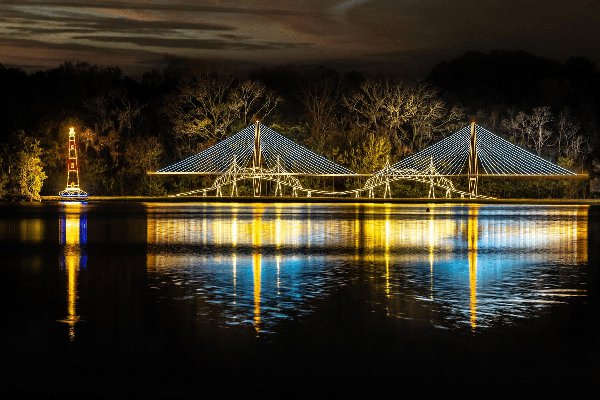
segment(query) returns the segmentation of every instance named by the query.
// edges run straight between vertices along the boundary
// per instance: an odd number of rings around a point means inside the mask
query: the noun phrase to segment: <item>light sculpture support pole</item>
[[[254,138],[253,161],[253,169],[255,174],[255,178],[253,180],[253,191],[255,197],[261,197],[261,179],[260,175],[262,168],[261,146],[260,139],[260,122],[256,121]]]
[[[471,124],[470,139],[470,148],[468,162],[468,175],[469,183],[468,181],[470,198],[477,198],[478,174],[478,166],[477,143],[477,135],[476,124],[474,120]]]
[[[237,166],[236,155],[234,154],[232,161],[232,165],[231,169],[233,173],[232,179],[231,196],[230,194],[231,197],[238,196],[237,183]]]
[[[390,165],[389,160],[389,155],[386,160],[386,164],[384,168],[386,170],[385,181],[384,198],[391,198],[391,192],[389,174]]]
[[[277,175],[276,186],[275,195],[277,198],[278,194],[281,198],[283,195],[283,193],[281,181],[281,175],[279,175],[284,169],[281,164],[281,160],[279,155],[277,155],[276,170],[278,174]]]
[[[428,198],[434,198],[435,200],[435,182],[434,175],[438,173],[437,172],[434,164],[433,157],[431,157],[430,160],[430,164],[428,173],[429,173],[430,190],[429,191]]]

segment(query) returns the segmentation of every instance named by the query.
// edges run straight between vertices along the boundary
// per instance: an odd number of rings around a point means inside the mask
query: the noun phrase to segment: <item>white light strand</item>
[[[275,131],[261,124],[259,128],[261,150],[266,166],[270,168],[274,167],[278,159],[287,170],[292,173],[319,174],[355,174],[350,170],[337,164],[297,144],[281,135]],[[251,159],[254,151],[254,137],[255,124],[250,126],[209,148],[199,153],[167,167],[161,169],[157,172],[175,172],[222,173],[227,171],[234,158],[239,166],[246,167]]]
[[[478,139],[483,138],[477,142],[482,142],[483,155],[489,157],[493,154],[492,158],[502,162],[496,167],[504,174],[543,175],[574,175],[576,174],[524,149],[515,145],[482,127],[477,126]]]

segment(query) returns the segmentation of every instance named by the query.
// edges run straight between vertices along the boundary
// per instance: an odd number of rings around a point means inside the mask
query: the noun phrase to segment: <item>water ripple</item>
[[[587,266],[587,207],[459,206],[433,206],[429,214],[417,206],[317,205],[232,205],[177,205],[148,208],[148,255],[149,287],[165,301],[180,299],[195,308],[197,315],[223,326],[252,325],[258,334],[275,332],[282,321],[307,317],[327,298],[361,292],[362,300],[373,313],[384,309],[388,317],[430,324],[439,327],[478,330],[531,317],[547,308],[588,296],[583,284]]]

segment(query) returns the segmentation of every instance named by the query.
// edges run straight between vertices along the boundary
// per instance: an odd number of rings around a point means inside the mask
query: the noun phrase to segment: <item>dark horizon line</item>
[[[100,68],[117,69],[125,76],[133,79],[142,77],[144,73],[154,71],[164,71],[170,64],[178,62],[185,67],[221,67],[225,66],[232,70],[248,72],[254,70],[284,68],[327,68],[341,73],[352,72],[360,72],[374,75],[403,76],[409,75],[413,77],[426,78],[435,66],[444,63],[449,62],[469,54],[475,54],[488,55],[496,53],[505,54],[520,54],[530,56],[534,58],[552,61],[562,64],[572,59],[584,59],[593,63],[600,70],[600,62],[586,56],[576,55],[560,58],[552,58],[538,55],[526,50],[493,49],[488,51],[476,50],[468,50],[450,57],[446,57],[428,63],[425,56],[417,64],[425,62],[429,67],[422,67],[419,74],[407,71],[411,65],[404,60],[398,59],[385,60],[383,54],[378,58],[368,61],[357,59],[337,59],[302,61],[295,60],[275,63],[219,58],[193,58],[171,55],[167,55],[135,64],[124,65],[95,63],[81,59],[64,60],[57,64],[43,66],[31,64],[20,65],[0,62],[0,66],[6,69],[14,69],[22,71],[29,75],[55,70],[66,64],[77,65],[81,64]]]

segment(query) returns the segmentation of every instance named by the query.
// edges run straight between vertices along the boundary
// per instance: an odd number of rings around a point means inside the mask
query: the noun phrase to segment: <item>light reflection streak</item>
[[[260,316],[261,308],[260,310],[261,302],[261,276],[262,258],[259,252],[254,253],[252,258],[253,262],[252,264],[253,274],[254,296],[254,315],[253,322],[256,333],[260,333],[261,314]]]
[[[59,242],[62,246],[62,253],[60,257],[60,266],[66,270],[67,276],[67,316],[59,322],[68,324],[69,340],[74,340],[76,335],[75,328],[76,324],[80,321],[80,317],[77,313],[77,302],[78,296],[77,291],[79,268],[85,268],[87,264],[87,255],[85,249],[87,242],[87,220],[83,205],[77,201],[72,203],[65,203],[65,209],[60,219]]]
[[[425,213],[425,206],[355,205],[340,206],[337,213],[326,207],[321,212],[318,205],[238,205],[230,215],[228,206],[218,206],[212,214],[210,208],[197,218],[164,217],[159,213],[148,213],[148,242],[158,250],[148,252],[148,269],[165,275],[188,269],[191,275],[207,270],[197,285],[209,285],[223,297],[227,291],[235,300],[222,303],[236,305],[236,309],[227,311],[242,316],[238,321],[251,321],[257,333],[267,330],[277,318],[283,318],[292,311],[279,309],[281,303],[303,308],[303,302],[330,287],[343,283],[327,277],[330,269],[342,265],[347,269],[369,265],[367,276],[385,277],[371,280],[391,314],[410,316],[415,310],[410,308],[411,302],[427,299],[426,307],[441,318],[456,320],[478,330],[492,323],[495,315],[524,315],[542,304],[550,304],[548,297],[555,293],[536,290],[539,280],[551,275],[557,277],[550,288],[573,284],[556,272],[556,265],[583,265],[587,263],[587,207],[555,207],[527,208],[428,205],[430,211]],[[306,280],[314,280],[316,275],[304,275],[311,268],[325,278],[310,286],[314,292],[307,291]],[[226,283],[217,280],[215,273],[225,264],[231,275]],[[208,246],[208,256],[198,256],[198,246]]]
[[[234,252],[232,255],[232,265],[233,285],[233,298],[234,296],[233,302],[234,306],[236,304],[237,290],[237,256]]]
[[[433,286],[434,278],[434,262],[435,240],[435,223],[433,209],[434,211],[434,207],[432,204],[430,216],[428,221],[429,241],[429,263],[430,285],[430,299],[433,300],[434,296]]]
[[[23,219],[19,221],[19,238],[21,242],[34,242],[38,243],[43,241],[44,237],[45,229],[44,221],[41,219],[35,218],[37,219]]]
[[[385,263],[385,289],[386,297],[389,298],[390,296],[390,274],[389,270],[390,256],[390,238],[391,232],[390,211],[388,207],[385,214],[385,245],[384,249]]]
[[[260,251],[262,240],[262,214],[263,210],[262,207],[258,207],[257,213],[252,220],[252,245],[253,249],[252,260],[254,294],[254,319],[253,317],[254,328],[257,334],[260,332],[260,326],[261,318],[260,314],[261,298],[261,279],[262,257]]]
[[[470,302],[470,323],[471,329],[475,330],[477,327],[477,265],[478,239],[479,235],[478,226],[478,207],[474,206],[469,213],[468,222],[468,232],[467,234],[468,238],[469,282],[469,288],[470,294],[469,298]]]
[[[277,286],[277,294],[280,295],[280,271],[281,257],[282,256],[278,255],[276,257],[276,262],[277,280],[276,284]]]

